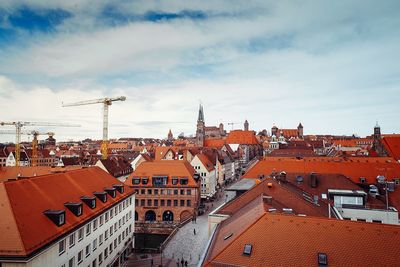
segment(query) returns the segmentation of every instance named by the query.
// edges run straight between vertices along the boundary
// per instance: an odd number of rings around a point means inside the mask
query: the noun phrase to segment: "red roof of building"
[[[220,149],[225,145],[225,140],[223,139],[205,139],[204,143],[204,147],[210,147]]]
[[[255,145],[259,144],[254,131],[234,130],[230,132],[229,133],[226,139],[226,143],[229,144],[234,144],[251,145]]]
[[[210,159],[205,155],[200,153],[200,154],[195,155],[199,158],[199,159],[209,172],[213,170],[214,170],[214,166]]]
[[[153,176],[169,176],[168,182],[169,186],[172,186],[172,177],[177,177],[181,178],[185,177],[189,178],[187,186],[197,187],[198,185],[197,181],[194,178],[195,171],[193,167],[185,160],[165,160],[161,161],[144,162],[137,167],[137,168],[129,177],[125,182],[126,185],[133,186],[132,182],[132,178],[137,177],[141,178],[145,177],[149,179],[147,184],[142,186],[154,187],[152,180]]]
[[[395,158],[396,160],[400,160],[400,134],[398,135],[393,135],[383,136],[383,138],[381,140],[385,148],[391,156]]]
[[[308,173],[312,172],[330,174],[342,174],[349,178],[355,183],[359,183],[361,177],[366,178],[367,183],[376,183],[376,177],[379,175],[384,175],[389,180],[399,177],[400,169],[400,164],[394,159],[390,157],[378,157],[374,158],[370,157],[358,157],[342,158],[320,157],[294,158],[282,157],[265,157],[247,171],[243,177],[244,178],[257,178],[263,174],[267,176],[273,172],[277,172],[284,171],[288,173],[298,173],[296,172]]]
[[[74,215],[69,209],[63,205],[67,202],[82,202],[80,198],[83,196],[93,197],[93,192],[98,191],[104,191],[105,188],[111,188],[116,184],[122,184],[106,172],[97,167],[92,167],[84,169],[29,178],[12,181],[7,181],[0,183],[0,212],[1,216],[0,225],[0,231],[2,235],[0,239],[0,256],[26,256],[34,252],[72,230],[79,226],[86,221],[133,193],[132,189],[126,187],[123,194],[117,192],[116,198],[108,197],[106,204],[98,200],[94,209],[90,209],[87,205],[83,204],[83,214],[79,217]],[[47,210],[65,210],[65,224],[61,226],[57,226],[48,218],[42,213]]]
[[[318,266],[318,253],[326,253],[328,266],[397,266],[400,261],[400,226],[332,219],[311,217],[304,217],[270,213],[265,212],[263,216],[252,216],[252,221],[246,225],[244,230],[234,231],[236,223],[244,218],[240,216],[235,220],[227,220],[222,222],[217,230],[203,266]],[[252,246],[250,255],[244,255],[244,248],[247,243]]]
[[[81,167],[83,166],[74,166],[58,167],[38,166],[34,167],[30,166],[18,167],[12,166],[8,167],[0,167],[0,181],[5,181],[9,179],[26,178],[28,177],[41,176],[54,173],[74,170],[83,168]]]

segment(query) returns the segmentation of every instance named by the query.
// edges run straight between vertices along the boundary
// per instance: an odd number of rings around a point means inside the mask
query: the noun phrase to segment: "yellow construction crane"
[[[33,135],[32,146],[32,166],[37,166],[38,158],[38,135],[49,135],[47,136],[52,137],[54,136],[54,132],[49,132],[43,133],[34,130],[29,134]]]
[[[66,127],[80,127],[80,125],[76,124],[63,124],[59,123],[39,122],[23,122],[19,121],[17,122],[0,122],[0,125],[3,126],[8,125],[15,126],[16,130],[15,134],[16,136],[15,150],[16,160],[15,166],[19,166],[20,158],[20,148],[21,134],[21,130],[23,126],[45,126]]]
[[[103,138],[101,148],[102,155],[102,159],[107,159],[107,155],[108,151],[107,152],[108,144],[108,110],[110,105],[112,105],[112,102],[117,101],[125,101],[127,97],[123,96],[119,96],[121,97],[109,98],[105,98],[78,102],[65,104],[63,102],[62,105],[64,107],[75,106],[88,105],[102,103],[103,105]]]

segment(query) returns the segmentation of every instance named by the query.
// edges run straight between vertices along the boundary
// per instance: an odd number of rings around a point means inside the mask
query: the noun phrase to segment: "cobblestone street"
[[[225,193],[221,192],[219,198],[213,202],[206,203],[206,212],[197,218],[196,223],[189,222],[177,231],[177,233],[172,238],[164,249],[163,254],[163,266],[178,266],[176,262],[180,262],[182,258],[188,262],[188,266],[196,266],[201,256],[208,241],[208,214],[215,209],[224,203],[225,199]],[[151,266],[151,259],[153,259],[153,267],[161,265],[161,259],[160,254],[149,254],[147,259],[136,259],[132,256],[125,266]],[[193,233],[195,229],[196,234]]]

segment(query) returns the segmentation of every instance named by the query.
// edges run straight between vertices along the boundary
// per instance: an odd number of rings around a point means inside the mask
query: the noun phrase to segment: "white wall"
[[[134,228],[135,195],[132,195],[117,205],[110,208],[97,217],[90,220],[86,224],[69,235],[60,239],[48,248],[32,258],[26,263],[18,263],[12,262],[8,263],[2,262],[2,267],[17,266],[42,267],[46,266],[59,267],[64,266],[68,267],[69,260],[74,257],[74,266],[78,266],[78,256],[79,251],[83,250],[83,260],[79,265],[85,267],[91,265],[96,258],[96,266],[99,266],[99,255],[102,254],[103,258],[102,267],[112,263],[119,257],[118,253],[122,252],[125,248],[125,243],[130,237],[134,244],[133,238]],[[60,241],[66,239],[65,248],[65,252],[59,255],[59,245]],[[69,244],[69,238],[73,233],[75,236],[75,243],[70,249]],[[78,241],[78,230],[84,228],[83,240]],[[90,255],[86,258],[86,246],[90,244]],[[110,226],[114,227],[117,222],[117,230],[113,229],[113,234],[110,236]],[[87,236],[86,227],[90,223],[90,234]],[[108,257],[104,259],[104,251],[108,247]],[[96,238],[97,248],[93,251],[93,242]],[[93,222],[97,220],[97,229],[93,230]],[[99,236],[103,234],[103,241],[101,245],[99,243]],[[104,235],[106,230],[108,230],[108,238],[106,241]],[[100,217],[103,217],[103,225],[99,225]],[[105,223],[105,214],[108,213],[108,221]],[[117,247],[114,249],[114,240],[117,240]],[[109,248],[112,243],[113,252],[111,254]],[[110,211],[113,210],[113,218],[110,218]],[[121,242],[118,241],[121,234]],[[126,236],[126,229],[128,229],[128,233]],[[117,208],[117,214],[115,212]]]
[[[343,218],[349,218],[354,221],[357,221],[357,219],[365,220],[368,222],[372,222],[373,220],[382,221],[382,223],[391,224],[399,224],[398,212],[392,211],[381,210],[371,209],[359,209],[341,208],[337,208],[338,210],[341,214]]]

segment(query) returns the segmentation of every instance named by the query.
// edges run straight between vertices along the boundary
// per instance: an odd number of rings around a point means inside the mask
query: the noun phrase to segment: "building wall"
[[[53,245],[35,256],[25,263],[7,262],[0,262],[2,267],[20,266],[39,267],[47,266],[62,267],[68,267],[70,259],[73,259],[73,266],[92,266],[94,260],[96,260],[96,266],[99,266],[99,255],[102,254],[102,261],[101,266],[106,266],[115,262],[125,249],[133,244],[134,221],[135,199],[134,195],[127,198],[118,204],[105,211],[97,217],[93,218],[84,225],[63,237],[58,239]],[[59,249],[60,242],[65,242],[65,251],[60,254]],[[78,232],[83,228],[83,238],[78,241]],[[82,250],[82,262],[78,263],[78,253]],[[70,246],[70,236],[74,236],[74,245]],[[90,254],[86,257],[86,247],[90,245]],[[96,239],[96,249],[93,249],[93,243]],[[108,255],[105,259],[105,251],[107,247]],[[101,234],[103,240],[101,244],[99,239]],[[106,230],[109,238],[105,239]],[[110,254],[110,245],[112,245],[112,251]],[[112,236],[109,228],[112,227]],[[107,214],[109,220],[105,220]],[[126,242],[130,239],[131,240],[127,245]],[[96,223],[96,229],[93,228]],[[103,223],[99,224],[102,219]],[[89,226],[90,232],[87,231]],[[113,213],[112,219],[111,212]]]
[[[200,174],[201,180],[200,190],[201,195],[203,198],[210,197],[214,196],[216,192],[217,181],[216,172],[214,168],[212,171],[208,171],[207,169],[200,160],[197,156],[192,160],[191,164],[195,169],[198,174]]]
[[[154,211],[156,215],[156,221],[163,221],[163,213],[169,211],[173,213],[173,222],[179,222],[182,220],[194,215],[198,205],[199,197],[199,188],[179,186],[181,187],[169,187],[157,188],[153,187],[139,188],[134,187],[136,192],[136,210],[138,217],[138,221],[142,222],[145,221],[145,215],[147,211]],[[188,190],[190,190],[190,195],[188,194]]]
[[[368,222],[374,222],[372,221],[380,222],[388,224],[399,224],[399,221],[398,212],[394,211],[379,210],[373,209],[358,209],[342,208],[338,208],[337,206],[337,208],[341,214],[344,219],[350,219],[354,221],[360,220]]]

